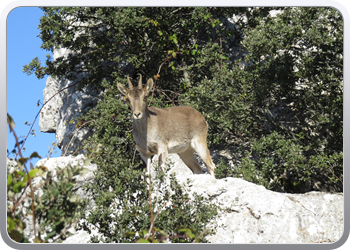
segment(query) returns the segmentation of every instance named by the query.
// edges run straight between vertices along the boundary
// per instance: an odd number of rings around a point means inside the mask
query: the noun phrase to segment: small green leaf
[[[187,232],[188,229],[186,228],[181,228],[176,231],[180,232]]]
[[[81,175],[85,174],[89,172],[90,172],[90,170],[86,168],[82,168],[79,172]]]
[[[33,169],[29,171],[29,174],[30,178],[34,178],[38,172],[40,170],[38,169]]]
[[[33,152],[30,156],[30,158],[40,158],[41,160],[42,157],[40,155],[39,156],[37,152]]]
[[[20,181],[16,183],[15,183],[13,187],[13,191],[16,193],[22,192],[20,191],[25,187],[25,183],[24,181]]]
[[[9,232],[9,235],[13,240],[17,242],[21,242],[22,238],[23,238],[23,234],[22,234],[18,231],[17,230],[13,230]]]
[[[24,157],[19,159],[18,158],[19,163],[24,164],[28,161],[29,158]]]
[[[12,175],[10,174],[7,179],[7,186],[9,186],[11,184],[12,180]]]
[[[58,190],[56,189],[54,189],[53,192],[54,197],[57,197],[58,193]]]
[[[7,217],[7,227],[8,231],[12,231],[15,227],[15,223],[14,220],[11,219],[13,218]]]
[[[39,169],[38,174],[39,176],[44,177],[44,176],[46,172],[45,170],[41,169]]]
[[[193,231],[189,230],[185,232],[187,233],[186,234],[192,239],[196,236],[191,232]]]
[[[90,158],[86,159],[84,161],[84,166],[87,166],[91,163],[92,159]]]
[[[125,236],[130,237],[134,236],[135,234],[135,232],[127,232],[126,231]]]
[[[45,240],[47,240],[56,234],[56,230],[54,230],[52,231],[48,233],[47,232],[47,237],[46,235]]]
[[[136,243],[151,243],[149,241],[143,238],[142,238],[138,240],[137,239]]]
[[[69,178],[68,170],[66,167],[63,171],[65,177]]]
[[[81,201],[80,200],[80,196],[74,196],[70,198],[69,201],[73,203]]]
[[[15,173],[18,175],[23,176],[24,176],[24,175],[23,171],[16,171]]]
[[[7,112],[7,122],[8,122],[10,127],[13,128],[15,127],[15,124],[13,119]]]

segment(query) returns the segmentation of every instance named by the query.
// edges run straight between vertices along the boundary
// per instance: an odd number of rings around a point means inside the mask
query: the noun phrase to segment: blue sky
[[[7,19],[7,111],[13,118],[16,124],[15,131],[18,136],[26,136],[30,130],[30,126],[25,125],[26,122],[32,124],[41,106],[37,106],[38,99],[43,104],[43,90],[46,85],[46,78],[38,80],[35,75],[29,76],[22,72],[23,66],[27,64],[35,57],[39,57],[42,63],[45,63],[46,55],[52,53],[41,49],[41,40],[38,36],[40,31],[38,28],[40,22],[40,18],[43,14],[42,10],[36,7],[19,7],[10,12]],[[29,157],[31,153],[35,151],[43,158],[47,157],[49,148],[47,147],[52,147],[52,142],[56,142],[55,134],[40,132],[39,125],[39,115],[33,127],[35,131],[35,137],[30,134],[24,146],[25,150],[23,157]],[[14,148],[15,140],[12,134],[10,134],[7,125],[7,148],[10,152]],[[62,151],[56,148],[57,153],[50,156],[52,157],[59,157]],[[32,161],[33,165],[40,159],[34,158]],[[11,153],[8,157],[14,157]]]

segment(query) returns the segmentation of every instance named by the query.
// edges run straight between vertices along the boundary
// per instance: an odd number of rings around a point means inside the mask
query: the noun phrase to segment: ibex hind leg
[[[198,138],[198,139],[194,141],[193,146],[195,150],[202,160],[206,166],[207,168],[208,173],[214,177],[215,177],[215,166],[211,158],[210,153],[207,146],[206,138],[204,139]]]
[[[191,169],[194,174],[201,174],[201,168],[197,162],[194,156],[194,149],[191,147],[189,147],[185,152],[179,153],[178,154],[184,163]]]

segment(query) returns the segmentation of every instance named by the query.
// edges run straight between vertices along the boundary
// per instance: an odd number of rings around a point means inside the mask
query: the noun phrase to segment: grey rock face
[[[63,78],[55,79],[49,76],[46,83],[46,87],[43,91],[44,99],[44,103],[51,99],[42,109],[39,120],[39,127],[42,132],[56,133],[56,139],[59,147],[63,153],[67,150],[67,154],[71,154],[78,149],[84,139],[88,137],[89,134],[87,129],[83,128],[78,131],[78,128],[75,128],[75,123],[70,123],[68,122],[73,121],[85,111],[96,105],[101,93],[97,93],[89,87],[85,87],[80,91],[76,90],[75,86],[66,89],[59,93],[60,90],[74,83]]]
[[[62,105],[63,105],[62,98],[59,93],[49,101],[49,103],[44,106],[41,112],[39,120],[39,126],[41,131],[44,132],[51,133],[55,133],[60,119],[60,115],[59,110]],[[46,87],[43,91],[44,101],[44,103],[48,101],[53,95],[59,91],[59,89],[65,83],[56,84],[59,82],[51,77],[48,77],[47,81],[46,82]]]
[[[179,176],[178,179],[184,183],[188,178],[193,181],[192,191],[209,198],[223,209],[219,219],[211,223],[212,225],[216,224],[220,226],[215,235],[206,238],[213,243],[298,243],[321,242],[334,242],[340,239],[343,233],[343,195],[318,192],[312,192],[304,194],[290,194],[273,192],[265,189],[263,186],[259,186],[237,178],[228,178],[217,180],[208,175],[195,175],[191,176]]]

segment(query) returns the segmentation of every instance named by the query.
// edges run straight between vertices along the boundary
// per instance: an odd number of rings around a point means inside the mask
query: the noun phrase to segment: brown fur
[[[146,162],[148,171],[150,171],[151,156],[158,155],[160,165],[164,165],[168,153],[177,153],[186,165],[191,169],[194,174],[201,174],[201,169],[194,157],[195,150],[207,167],[209,173],[215,177],[214,171],[215,167],[211,159],[206,140],[207,136],[207,124],[201,113],[191,107],[185,106],[176,106],[164,109],[152,107],[147,107],[146,98],[148,94],[153,87],[153,79],[148,80],[145,87],[142,87],[142,78],[140,74],[140,79],[138,87],[134,87],[128,77],[129,89],[125,88],[122,84],[118,83],[118,89],[128,99],[133,115],[133,135],[136,145],[136,149],[140,152],[142,159]]]

